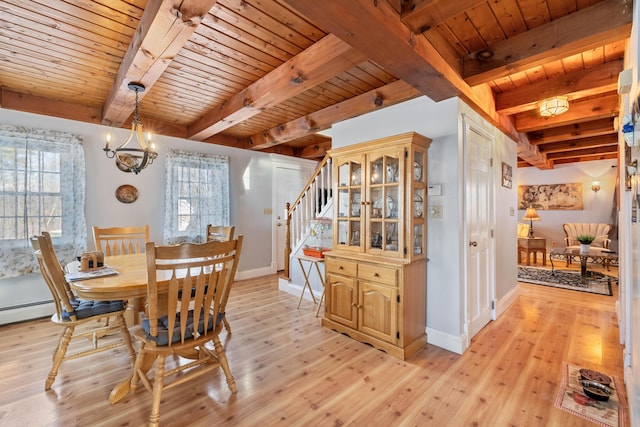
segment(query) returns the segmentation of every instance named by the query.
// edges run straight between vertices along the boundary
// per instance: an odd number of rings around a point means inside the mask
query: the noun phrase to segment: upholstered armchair
[[[564,223],[563,228],[566,236],[565,241],[567,248],[579,248],[580,242],[576,239],[580,235],[592,235],[596,237],[590,246],[595,250],[602,249],[609,249],[609,245],[611,241],[609,238],[609,233],[611,229],[611,225],[602,223]]]

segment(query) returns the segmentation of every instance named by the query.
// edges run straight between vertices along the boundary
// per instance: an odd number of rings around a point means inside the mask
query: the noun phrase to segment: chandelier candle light
[[[136,175],[154,161],[157,155],[151,142],[151,135],[148,131],[146,141],[143,135],[143,126],[139,119],[138,104],[138,93],[145,91],[145,86],[140,83],[135,82],[131,82],[127,85],[129,89],[135,91],[135,110],[130,135],[122,144],[115,149],[110,149],[109,145],[111,140],[111,135],[107,133],[106,140],[106,144],[103,150],[108,158],[115,158],[116,165],[122,172],[132,172]],[[138,148],[128,148],[127,146],[134,138],[138,143]]]

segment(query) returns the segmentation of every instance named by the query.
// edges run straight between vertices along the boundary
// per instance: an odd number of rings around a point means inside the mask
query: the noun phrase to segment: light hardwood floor
[[[186,383],[164,393],[161,409],[161,424],[168,426],[266,426],[397,425],[408,426],[579,426],[592,424],[553,407],[562,374],[563,360],[622,377],[623,371],[614,302],[618,291],[613,298],[520,283],[520,297],[496,322],[492,322],[474,338],[468,351],[463,356],[429,345],[407,361],[401,361],[371,347],[321,327],[312,302],[305,302],[296,310],[298,297],[277,291],[277,276],[235,282],[227,311],[233,334],[227,338],[227,354],[239,391],[231,396],[222,373],[217,371],[209,379]],[[133,366],[125,350],[65,362],[51,391],[44,392],[44,384],[59,331],[46,319],[0,326],[0,426],[139,426],[147,423],[152,396],[143,388],[112,407],[107,400],[111,388],[130,373]]]

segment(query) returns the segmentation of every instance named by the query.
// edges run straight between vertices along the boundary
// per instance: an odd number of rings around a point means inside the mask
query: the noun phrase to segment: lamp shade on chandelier
[[[137,174],[151,164],[158,154],[153,149],[153,145],[151,142],[151,134],[147,133],[146,141],[143,132],[143,126],[139,119],[138,104],[138,93],[145,91],[145,86],[140,83],[131,82],[127,85],[129,89],[135,91],[135,108],[134,117],[131,126],[131,132],[128,138],[115,149],[110,149],[111,135],[107,133],[106,140],[106,144],[103,150],[108,158],[115,158],[116,165],[122,172],[131,172]],[[137,142],[137,146],[129,146],[133,141]]]

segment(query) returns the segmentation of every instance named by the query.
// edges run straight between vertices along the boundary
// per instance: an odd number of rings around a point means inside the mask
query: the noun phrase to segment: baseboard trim
[[[295,296],[299,298],[302,292],[303,286],[295,284],[289,280],[280,277],[278,285],[279,290],[290,294]],[[303,300],[304,299],[309,301],[313,301],[311,295],[307,290],[304,294]],[[314,295],[317,301],[322,296],[316,291],[314,291]]]
[[[427,333],[428,343],[444,349],[461,355],[467,348],[467,342],[466,333],[459,336],[454,335],[427,327]]]
[[[519,288],[517,285],[508,293],[497,301],[496,307],[495,320],[501,316],[517,299],[520,293]]]
[[[275,274],[276,272],[273,267],[265,267],[263,268],[255,269],[251,270],[239,271],[236,274],[236,280],[243,280],[248,279]]]
[[[47,302],[43,302],[23,305],[9,308],[5,308],[0,311],[0,325],[3,325],[46,317],[50,317],[56,310],[54,303],[51,301]]]

